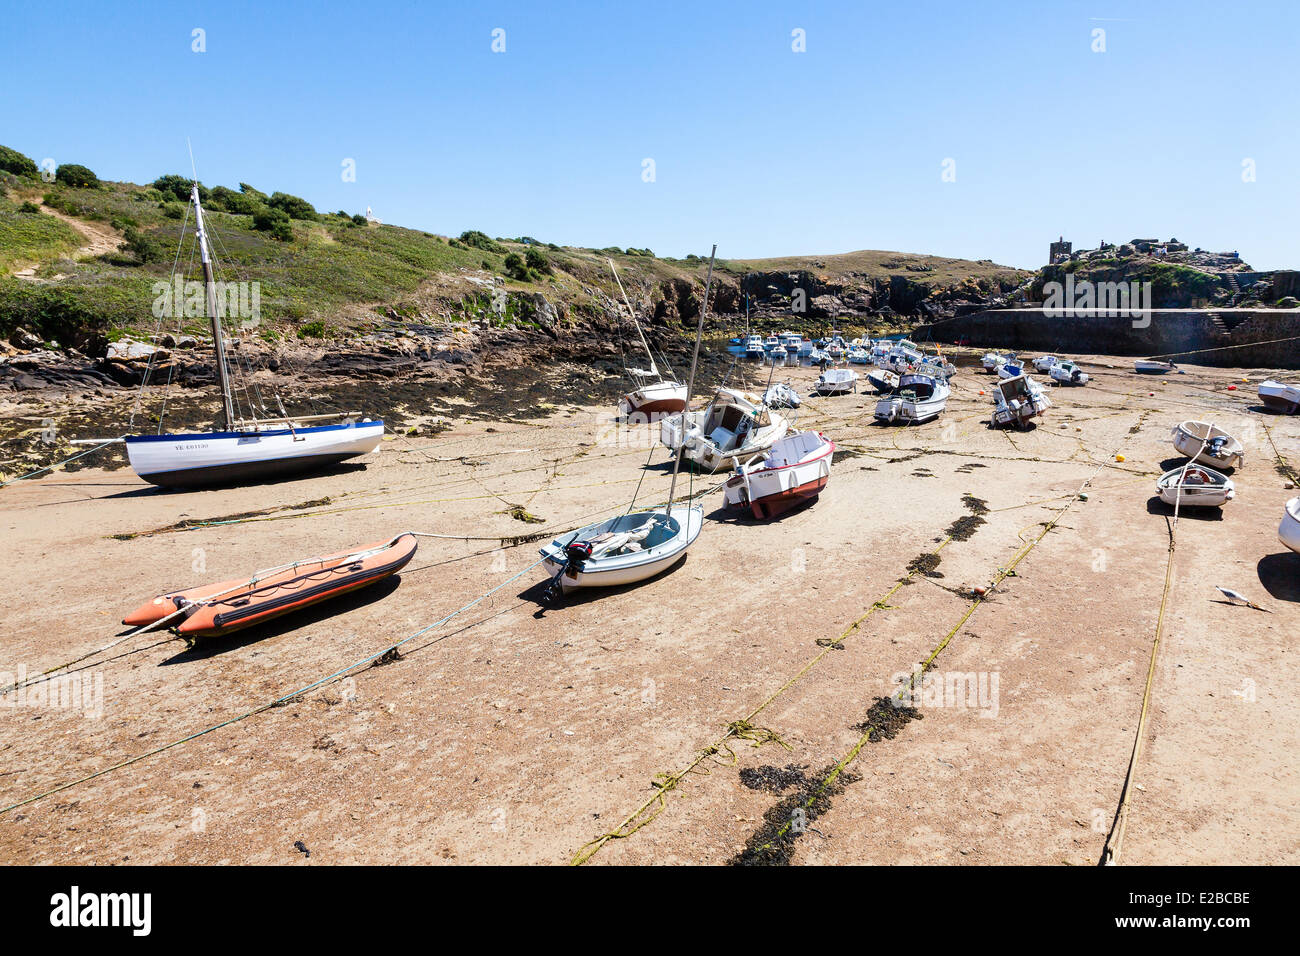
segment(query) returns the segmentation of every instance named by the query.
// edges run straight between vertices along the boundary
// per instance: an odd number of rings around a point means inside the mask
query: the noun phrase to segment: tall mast
[[[215,281],[199,195],[198,183],[194,182],[191,192],[191,200],[195,206],[197,238],[199,243],[205,286],[205,302],[214,340],[218,381],[222,393],[224,421],[220,424],[222,431],[233,427],[235,420],[232,397],[228,375],[222,330],[216,302]]]
[[[649,371],[653,375],[659,375],[652,352],[651,351],[642,329],[632,309],[622,286],[612,259],[606,258],[617,284],[625,306],[637,330],[650,365]]]
[[[687,419],[697,366],[705,318],[707,312],[712,273],[716,254],[716,243],[712,248],[703,303],[701,308],[687,388],[686,402],[681,413],[679,432],[682,441],[675,457],[669,498],[666,507],[665,515],[671,517],[671,509],[675,494],[675,486],[680,468],[681,460],[684,455],[686,438]]]

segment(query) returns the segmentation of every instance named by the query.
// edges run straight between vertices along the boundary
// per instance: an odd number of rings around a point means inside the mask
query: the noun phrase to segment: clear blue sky
[[[1058,233],[1084,247],[1141,236],[1170,237],[1213,249],[1237,248],[1257,268],[1300,267],[1300,128],[1295,105],[1300,4],[1292,2],[925,2],[386,3],[324,0],[310,4],[15,3],[6,5],[0,42],[0,142],[41,159],[83,163],[105,178],[146,182],[165,172],[188,172],[186,136],[193,141],[201,179],[209,185],[246,183],[305,196],[320,209],[373,210],[386,222],[453,234],[468,229],[583,246],[648,246],[661,255],[705,254],[712,241],[731,259],[889,248],[1037,266]],[[205,29],[207,53],[191,52],[193,28]],[[341,181],[343,159],[356,159],[357,182]],[[807,52],[793,53],[791,31],[805,30]],[[506,30],[506,53],[492,53],[492,32]],[[1242,182],[1242,160],[1255,160],[1256,182]],[[641,181],[644,158],[656,163],[656,182]],[[956,182],[940,181],[946,158],[955,160]],[[1106,53],[1091,51],[1097,28],[1106,30]]]

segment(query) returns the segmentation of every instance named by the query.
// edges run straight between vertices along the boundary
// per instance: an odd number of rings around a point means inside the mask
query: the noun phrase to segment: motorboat
[[[857,389],[858,373],[846,368],[828,368],[823,371],[815,386],[815,391],[821,395],[827,395],[844,394]]]
[[[624,514],[585,527],[557,538],[539,551],[562,594],[578,588],[619,586],[644,581],[661,573],[676,564],[699,535],[703,526],[703,506],[681,504],[665,509]]]
[[[764,358],[766,353],[764,347],[763,339],[760,336],[752,335],[747,338],[744,353],[749,358]]]
[[[1270,379],[1259,384],[1258,394],[1261,401],[1268,410],[1284,414],[1296,414],[1300,409],[1300,383],[1285,384],[1281,382]]]
[[[1009,361],[1014,361],[1015,356],[1011,354],[1001,354],[989,352],[982,357],[981,364],[985,371],[989,373],[995,373],[999,367],[1005,364]]]
[[[879,400],[874,411],[874,419],[891,424],[897,422],[908,424],[925,422],[935,418],[944,411],[951,389],[947,382],[940,377],[916,373],[900,375],[897,388]]]
[[[876,369],[866,373],[866,379],[876,392],[881,394],[893,391],[898,386],[899,378],[897,374],[885,369]]]
[[[803,343],[802,337],[799,333],[787,332],[781,332],[778,337],[780,344],[791,354],[797,354]]]
[[[1045,355],[1033,360],[1033,364],[1036,370],[1041,373],[1047,374],[1051,368],[1060,361],[1055,356]]]
[[[834,443],[819,432],[805,431],[788,435],[751,460],[736,465],[734,473],[724,485],[724,502],[731,508],[747,508],[756,519],[767,520],[819,495],[829,480],[835,447]]]
[[[1053,381],[1063,385],[1084,385],[1090,380],[1090,376],[1085,372],[1074,362],[1057,360],[1048,369],[1048,375]]]
[[[1013,424],[1021,428],[1033,418],[1041,415],[1051,406],[1051,402],[1041,387],[1028,375],[1022,374],[1016,377],[999,381],[994,392],[995,406],[990,423],[995,427]]]
[[[1174,446],[1180,453],[1190,458],[1195,462],[1221,469],[1240,467],[1244,462],[1244,449],[1241,442],[1227,433],[1224,429],[1207,422],[1188,420],[1175,426],[1171,435]]]
[[[1177,366],[1173,363],[1168,361],[1162,361],[1151,359],[1137,360],[1134,362],[1135,372],[1141,374],[1164,374],[1176,370]]]
[[[802,404],[801,398],[789,382],[770,384],[764,395],[764,404],[771,408],[799,408]]]
[[[1234,484],[1230,478],[1210,468],[1190,463],[1167,472],[1157,481],[1157,490],[1161,499],[1169,505],[1181,507],[1220,507],[1235,496]]]
[[[708,471],[714,471],[738,459],[745,459],[767,448],[784,436],[789,427],[786,419],[771,411],[757,396],[732,389],[719,389],[712,402],[702,410],[661,420],[661,442],[673,452],[682,452],[683,456]],[[685,439],[681,436],[683,418],[685,422]]]
[[[871,356],[869,351],[860,345],[851,347],[848,354],[848,360],[851,364],[866,365],[871,363]]]
[[[1009,379],[1024,374],[1024,367],[1017,361],[1009,360],[998,366],[997,371],[997,375],[1002,379]]]

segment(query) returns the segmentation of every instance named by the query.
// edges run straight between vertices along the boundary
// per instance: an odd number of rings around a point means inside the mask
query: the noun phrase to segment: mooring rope
[[[66,464],[91,454],[108,446],[122,441],[126,436],[106,440],[102,443],[82,452],[34,471],[0,483],[0,488],[6,487],[17,482],[51,471]]]

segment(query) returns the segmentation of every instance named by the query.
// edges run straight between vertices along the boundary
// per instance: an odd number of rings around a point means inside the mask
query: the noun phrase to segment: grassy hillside
[[[604,260],[614,257],[630,293],[640,301],[671,301],[670,317],[688,309],[704,279],[705,260],[657,258],[648,250],[563,248],[529,239],[493,239],[474,231],[455,238],[371,221],[343,212],[318,212],[298,197],[240,186],[204,188],[204,205],[223,279],[261,282],[262,336],[317,336],[361,328],[388,312],[409,318],[460,320],[491,317],[488,294],[494,284],[509,294],[506,314],[494,320],[527,324],[541,299],[558,306],[561,323],[578,323],[598,313],[616,292]],[[151,284],[169,278],[177,261],[188,278],[198,275],[191,222],[180,245],[188,185],[181,176],[164,176],[149,185],[98,181],[85,167],[60,167],[58,181],[44,182],[20,155],[0,150],[0,335],[19,325],[67,346],[90,328],[109,338],[153,331]],[[1024,274],[992,263],[873,251],[829,256],[719,262],[720,282],[763,271],[807,271],[829,281],[864,281],[901,275],[926,286],[988,288],[1017,281]],[[77,257],[87,240],[75,226],[93,231],[110,252]],[[735,296],[719,300],[718,309],[735,306]],[[49,213],[50,209],[68,218],[72,226]],[[32,275],[14,274],[34,266]]]

